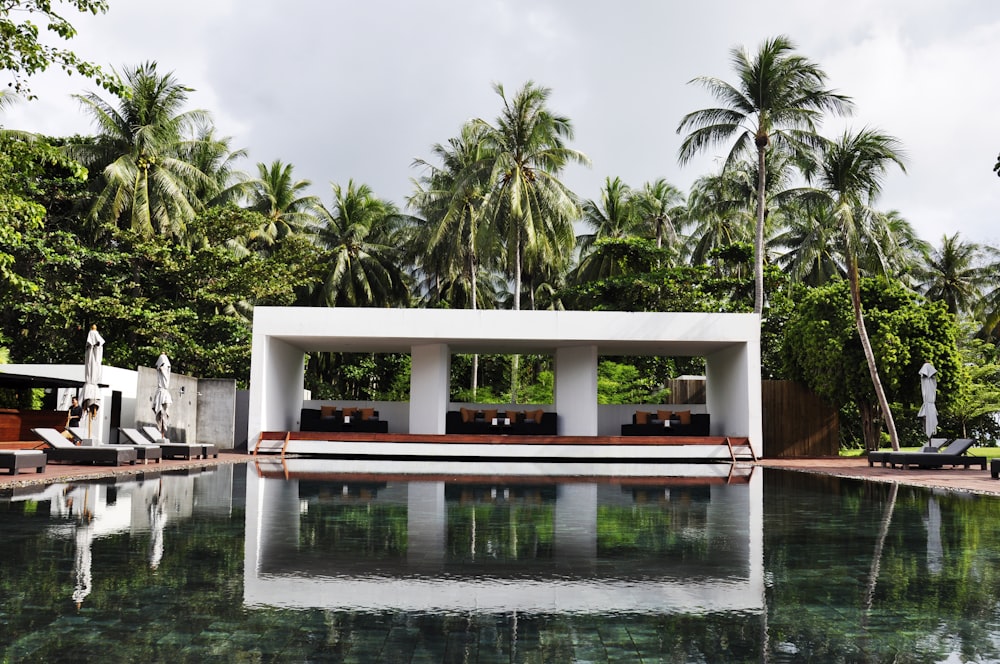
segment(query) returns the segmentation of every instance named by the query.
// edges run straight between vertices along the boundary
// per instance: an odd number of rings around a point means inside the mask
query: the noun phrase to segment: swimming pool
[[[580,466],[550,467],[529,464],[512,475],[493,466],[430,464],[382,465],[376,468],[334,462],[221,466],[190,473],[152,473],[114,481],[52,485],[0,493],[0,652],[5,661],[614,662],[995,661],[1000,658],[1000,567],[1000,503],[995,498],[854,481],[780,470],[720,465],[621,467],[616,474],[580,475]]]

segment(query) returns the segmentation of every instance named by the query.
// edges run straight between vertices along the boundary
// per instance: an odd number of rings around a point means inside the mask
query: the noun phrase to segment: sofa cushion
[[[483,411],[483,418],[485,422],[490,423],[497,418],[498,409],[489,409]]]
[[[374,419],[375,408],[360,408],[360,416],[362,420],[367,420]]]
[[[342,413],[343,417],[354,417],[357,413],[358,409],[354,407],[344,407]]]
[[[525,411],[524,416],[524,422],[527,423],[529,422],[534,423],[541,423],[544,412],[541,408],[537,410]]]
[[[336,406],[320,406],[320,417],[332,417],[336,415],[337,410]]]
[[[685,411],[679,411],[675,413],[676,416],[682,426],[686,426],[691,424],[691,413],[690,409]]]
[[[649,423],[652,413],[644,411],[636,411],[635,416],[635,424],[645,424]]]
[[[463,408],[460,409],[462,423],[469,423],[474,422],[476,415],[477,411],[472,409]]]
[[[661,421],[665,421],[673,419],[673,415],[672,411],[664,410],[657,410],[656,419]]]

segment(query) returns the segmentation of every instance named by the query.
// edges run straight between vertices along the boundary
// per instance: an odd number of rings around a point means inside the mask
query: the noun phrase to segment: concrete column
[[[298,430],[304,390],[304,354],[301,349],[286,342],[266,335],[254,334],[252,346],[248,425],[247,438],[251,447],[255,444],[261,431],[279,431]]]
[[[711,416],[711,434],[718,436],[749,436],[751,446],[758,457],[762,456],[762,420],[760,356],[759,343],[745,343],[731,346],[706,356],[706,407]]]
[[[428,344],[411,347],[411,380],[409,410],[409,433],[430,434],[445,434],[446,414],[450,400],[450,350],[447,344]]]
[[[596,345],[557,348],[555,355],[555,368],[554,395],[555,405],[559,418],[559,434],[564,435],[596,436],[598,432],[597,399],[597,372],[598,350]]]
[[[408,483],[407,508],[407,561],[409,565],[423,570],[440,568],[444,561],[446,542],[446,509],[443,482],[416,482],[412,481]]]

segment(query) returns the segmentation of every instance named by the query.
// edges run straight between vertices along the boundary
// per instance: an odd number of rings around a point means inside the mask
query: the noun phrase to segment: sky
[[[79,34],[67,45],[82,57],[117,71],[151,61],[192,89],[189,107],[210,111],[219,134],[250,153],[244,170],[255,174],[256,164],[282,160],[328,205],[332,200],[330,183],[365,182],[381,197],[403,205],[423,171],[413,166],[415,159],[431,159],[431,147],[457,135],[464,121],[479,117],[494,122],[502,106],[493,84],[502,84],[510,96],[529,80],[551,89],[550,110],[570,118],[576,134],[569,145],[590,157],[592,167],[568,167],[562,179],[583,199],[598,199],[605,177],[619,177],[633,188],[662,177],[686,193],[697,177],[716,171],[726,150],[721,147],[679,167],[677,125],[686,113],[716,105],[713,97],[690,80],[703,75],[735,82],[729,54],[734,47],[754,52],[763,41],[783,34],[828,74],[828,86],[854,99],[854,116],[826,120],[820,132],[831,137],[870,126],[899,138],[906,153],[906,173],[894,171],[886,180],[879,208],[899,211],[925,240],[938,247],[944,234],[1000,247],[1000,180],[992,170],[1000,151],[1000,89],[995,63],[1000,51],[1000,4],[995,0],[900,0],[722,1],[625,0],[616,3],[587,0],[424,0],[420,2],[285,0],[111,0],[108,14],[71,17]],[[61,136],[95,131],[71,95],[100,90],[93,82],[53,69],[31,80],[37,99],[6,110],[2,122],[8,127]]]

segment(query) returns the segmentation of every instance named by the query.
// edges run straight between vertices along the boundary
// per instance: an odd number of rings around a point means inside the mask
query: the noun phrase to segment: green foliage
[[[11,0],[0,4],[0,69],[8,73],[12,79],[8,85],[18,93],[34,99],[27,78],[44,71],[51,65],[57,65],[70,74],[75,73],[95,80],[106,89],[117,89],[117,79],[104,73],[100,67],[82,59],[70,50],[46,42],[41,36],[40,27],[55,35],[59,40],[68,41],[78,33],[67,18],[53,10],[53,5],[64,0]],[[80,13],[103,14],[108,10],[107,0],[66,0],[67,4]],[[12,12],[16,16],[28,16],[24,21],[11,18]]]
[[[598,404],[662,403],[669,394],[669,390],[664,389],[655,375],[643,372],[637,365],[604,360],[598,363]]]
[[[924,362],[931,362],[938,371],[938,410],[946,410],[960,393],[967,380],[956,345],[958,331],[954,320],[943,303],[930,302],[906,289],[901,284],[883,279],[863,279],[861,283],[862,299],[866,323],[881,377],[890,403],[897,403],[896,410],[915,421],[921,401],[918,371]],[[852,403],[877,408],[876,398],[853,317],[848,282],[836,280],[823,287],[801,290],[801,297],[785,328],[783,351],[788,376],[803,383],[837,408]]]

